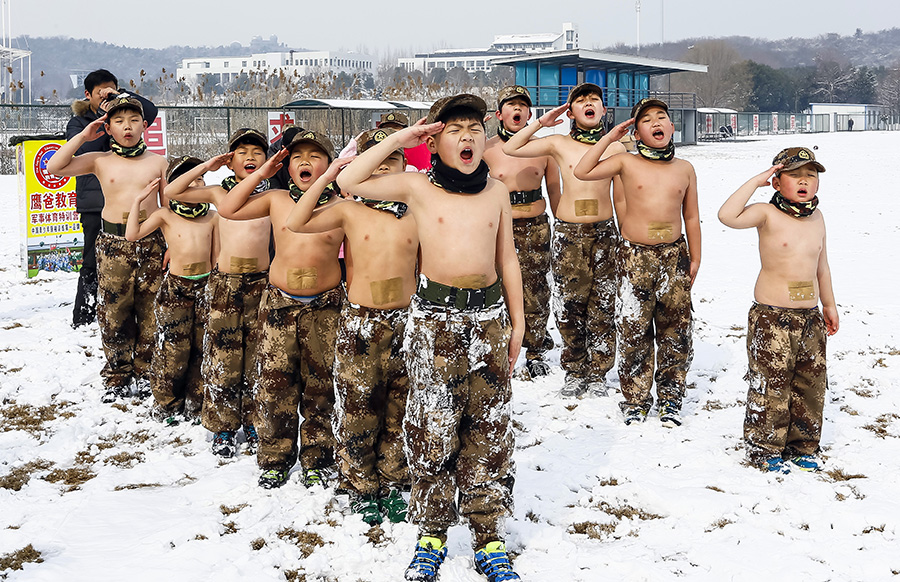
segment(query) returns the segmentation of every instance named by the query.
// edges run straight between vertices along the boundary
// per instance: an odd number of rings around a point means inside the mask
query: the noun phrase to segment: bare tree
[[[692,92],[696,94],[701,105],[709,107],[739,106],[738,100],[743,91],[741,84],[741,78],[734,66],[741,62],[740,55],[726,40],[709,40],[696,43],[682,57],[685,61],[708,65],[708,73],[679,73],[672,76],[672,91]]]

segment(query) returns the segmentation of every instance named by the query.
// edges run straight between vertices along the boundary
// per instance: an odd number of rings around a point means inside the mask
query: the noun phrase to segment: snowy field
[[[696,356],[690,374],[682,428],[665,429],[652,417],[643,425],[625,427],[618,412],[619,396],[564,401],[555,396],[564,379],[560,368],[537,382],[514,381],[517,474],[515,515],[508,522],[508,544],[522,579],[534,581],[779,581],[899,581],[900,464],[900,273],[900,164],[892,157],[898,133],[862,133],[783,136],[679,148],[677,154],[694,163],[698,175],[703,233],[703,259],[694,292]],[[303,489],[296,472],[285,487],[267,492],[256,487],[256,458],[245,455],[223,462],[207,451],[211,435],[200,426],[165,428],[149,418],[146,404],[103,405],[97,380],[103,357],[97,325],[74,330],[69,326],[77,276],[57,272],[26,280],[20,270],[15,177],[1,176],[0,185],[0,519],[0,579],[37,581],[188,580],[240,581],[289,580],[356,582],[400,581],[417,537],[413,524],[390,524],[371,530],[331,490]],[[819,194],[828,229],[828,247],[842,329],[828,342],[829,381],[822,446],[827,472],[770,476],[744,466],[741,432],[746,392],[745,328],[758,266],[755,231],[728,230],[715,219],[720,204],[745,180],[768,167],[776,151],[792,145],[818,146],[816,156],[826,167]],[[450,531],[449,554],[439,578],[445,582],[484,580],[473,569],[468,530],[459,525]],[[21,570],[3,570],[16,558],[26,558]],[[753,198],[767,202],[772,189]]]

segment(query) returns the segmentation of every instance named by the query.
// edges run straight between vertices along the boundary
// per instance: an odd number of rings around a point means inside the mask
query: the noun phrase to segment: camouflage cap
[[[229,151],[235,151],[239,144],[244,143],[249,143],[260,146],[265,152],[269,146],[267,138],[260,132],[251,128],[241,128],[234,132],[228,141],[228,147]]]
[[[188,171],[204,163],[198,158],[190,156],[181,156],[171,160],[168,165],[165,176],[167,182],[171,182]]]
[[[664,110],[668,115],[668,106],[664,101],[654,98],[643,98],[634,105],[631,112],[631,117],[637,120],[644,110],[653,107],[658,107]]]
[[[502,88],[498,94],[497,110],[501,109],[504,102],[515,98],[519,98],[526,102],[529,108],[532,107],[532,102],[529,91],[526,87],[518,85],[513,85]]]
[[[108,101],[103,107],[107,115],[107,120],[116,111],[123,109],[137,110],[143,119],[144,115],[143,108],[140,101],[126,93],[122,93]]]
[[[357,144],[357,152],[360,154],[373,147],[382,141],[388,136],[398,131],[391,128],[377,128],[364,132],[359,138]],[[403,154],[404,152],[403,147],[399,147],[395,150]]]
[[[444,97],[434,102],[429,111],[426,122],[430,124],[441,120],[444,114],[452,109],[460,107],[471,108],[477,112],[482,120],[486,114],[487,106],[483,99],[475,95],[469,94],[460,94],[452,96]]]
[[[283,145],[286,149],[291,150],[298,145],[304,143],[312,143],[319,147],[327,154],[329,161],[333,161],[335,157],[335,149],[330,139],[325,135],[309,130],[297,128],[297,131],[291,131],[289,135],[287,131],[283,132],[284,138]]]
[[[782,164],[783,168],[778,171],[777,174],[795,169],[810,163],[819,172],[825,172],[825,167],[815,159],[813,151],[804,147],[793,147],[787,148],[779,152],[774,158],[772,164],[775,165]]]
[[[403,128],[409,127],[409,119],[407,115],[398,111],[393,111],[382,114],[380,120],[376,125],[377,129],[381,127],[385,124],[395,124],[399,125]]]
[[[603,91],[598,85],[591,83],[581,83],[573,88],[568,95],[567,102],[570,105],[580,96],[593,93],[599,95],[603,102]]]

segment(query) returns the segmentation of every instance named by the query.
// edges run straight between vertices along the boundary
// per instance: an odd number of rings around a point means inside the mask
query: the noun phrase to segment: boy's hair
[[[434,102],[428,113],[426,123],[442,122],[446,123],[459,120],[477,120],[483,127],[487,106],[483,99],[477,96],[469,94],[460,94],[442,98]]]
[[[810,149],[803,147],[794,147],[784,149],[775,156],[772,163],[774,165],[783,164],[784,167],[776,172],[776,177],[783,172],[792,170],[808,164],[813,166],[820,173],[825,172],[825,167],[815,159],[815,155]]]
[[[381,142],[388,136],[398,131],[391,128],[377,128],[379,129],[369,130],[363,133],[357,143],[357,151],[359,155],[365,152],[365,151]],[[405,157],[405,153],[402,147],[398,147],[395,151],[401,153]]]
[[[520,99],[525,102],[528,107],[532,108],[532,102],[529,91],[526,87],[518,85],[513,85],[502,88],[499,92],[498,96],[497,111],[501,110],[504,103],[514,99]]]
[[[644,111],[652,107],[656,107],[660,108],[668,114],[669,111],[668,106],[664,101],[654,98],[643,98],[634,105],[631,112],[631,117],[637,121]]]
[[[322,134],[313,131],[300,128],[292,129],[291,133],[285,130],[283,133],[283,147],[290,152],[297,146],[303,143],[311,143],[323,151],[328,157],[329,163],[334,160],[335,156],[334,146],[328,137]]]
[[[91,94],[96,86],[107,83],[112,83],[118,86],[118,81],[115,75],[114,75],[109,71],[105,69],[100,69],[92,72],[87,75],[84,80],[84,90]]]
[[[134,98],[125,94],[120,94],[120,95],[112,99],[104,106],[107,116],[107,122],[111,119],[114,113],[124,110],[130,110],[135,111],[140,114],[141,118],[144,119],[144,114],[141,102]]]
[[[594,94],[598,95],[602,103],[605,105],[602,89],[598,85],[591,83],[581,83],[571,90],[567,99],[567,104],[571,105],[577,98],[585,95]]]
[[[228,144],[229,151],[232,152],[236,150],[239,145],[255,145],[261,148],[266,154],[268,149],[268,142],[265,136],[260,132],[251,128],[241,128],[234,132],[229,139]]]
[[[195,157],[187,156],[181,156],[171,160],[166,171],[166,181],[171,182],[173,181],[190,170],[204,163],[203,161]]]

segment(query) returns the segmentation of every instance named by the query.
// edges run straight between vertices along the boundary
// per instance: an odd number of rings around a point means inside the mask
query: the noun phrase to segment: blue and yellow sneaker
[[[812,472],[819,472],[822,468],[821,463],[814,455],[800,455],[790,459],[790,462],[801,471]]]
[[[447,554],[447,548],[438,538],[423,536],[418,542],[416,547],[415,556],[405,572],[405,580],[409,581],[424,582],[433,582],[437,579],[438,571]]]
[[[489,542],[484,548],[476,551],[474,560],[477,571],[486,577],[489,582],[506,582],[512,580],[522,580],[519,576],[511,567],[504,543],[499,541]]]
[[[763,471],[785,474],[789,474],[791,470],[786,461],[781,456],[775,456],[767,459],[762,462],[761,467]]]

